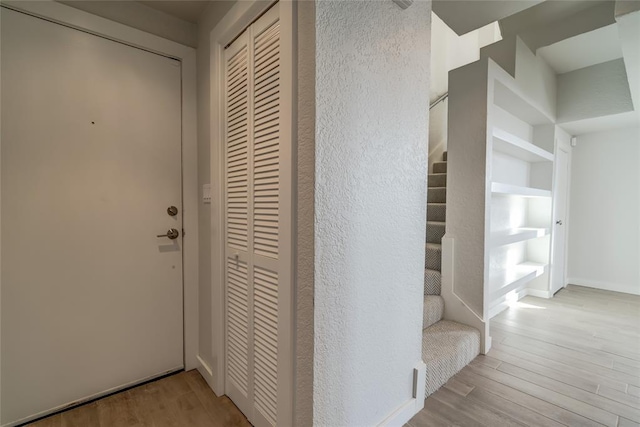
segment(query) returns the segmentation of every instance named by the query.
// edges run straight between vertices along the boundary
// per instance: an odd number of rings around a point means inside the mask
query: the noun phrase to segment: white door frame
[[[225,251],[224,226],[224,125],[224,49],[253,22],[272,6],[275,1],[252,0],[237,2],[210,34],[211,103],[210,107],[211,163],[212,203],[211,226],[212,252],[212,351],[214,364],[211,368],[211,377],[205,377],[216,394],[220,395],[225,394],[225,326],[224,257]],[[283,107],[282,118],[283,138],[292,140],[292,179],[296,176],[295,153],[297,131],[295,117],[296,70],[294,37],[295,23],[295,1],[280,0],[281,43],[282,52],[281,65],[284,74],[281,85],[281,96],[285,103],[289,100],[291,108]],[[293,371],[295,326],[294,321],[294,277],[295,203],[291,205],[291,223],[282,225],[290,228],[286,234],[289,238],[282,247],[289,245],[290,251],[282,251],[281,256],[290,259],[291,271],[291,292],[288,299],[290,306],[289,313],[279,313],[280,320],[291,325],[290,332],[289,349],[284,349],[282,357],[285,361],[285,366],[291,366],[291,372],[283,372],[290,385],[288,392],[289,396],[281,396],[288,406],[287,411],[293,413],[293,393],[294,375]],[[295,182],[292,182],[292,201],[295,194]],[[288,80],[284,75],[292,76]]]
[[[198,210],[197,152],[196,83],[196,51],[192,48],[65,5],[54,1],[37,2],[21,1],[3,1],[2,6],[99,36],[176,59],[181,61],[182,111],[182,179],[183,227],[185,231],[183,242],[183,298],[184,358],[185,370],[195,369],[198,363]]]
[[[569,201],[570,191],[571,167],[571,147],[570,142],[571,136],[562,129],[556,126],[555,149],[555,153],[561,150],[567,153],[567,175],[565,209],[564,228],[565,226],[564,241],[563,243],[565,248],[562,262],[564,263],[564,272],[561,289],[567,286],[568,234],[568,222],[570,205]],[[557,161],[554,161],[553,170],[553,195],[552,216],[551,229],[554,230],[558,219],[556,216],[557,212],[557,204],[560,203],[557,192],[559,188],[558,183],[559,165]],[[552,232],[550,259],[551,268],[549,276],[548,293],[547,299],[554,297],[553,287],[554,269],[559,267],[555,263],[555,244],[556,234]]]

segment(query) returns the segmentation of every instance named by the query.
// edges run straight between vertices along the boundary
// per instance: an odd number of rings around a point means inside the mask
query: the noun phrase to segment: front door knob
[[[167,237],[172,240],[176,239],[179,235],[179,231],[177,229],[173,228],[172,228],[168,230],[166,234],[161,235],[157,235],[157,237]]]

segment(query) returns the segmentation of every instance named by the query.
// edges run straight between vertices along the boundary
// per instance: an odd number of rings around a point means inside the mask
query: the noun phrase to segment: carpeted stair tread
[[[427,221],[446,221],[446,203],[427,203]]]
[[[435,243],[427,243],[425,253],[425,264],[427,269],[441,271],[441,258],[442,248],[441,244]]]
[[[425,278],[424,295],[441,295],[441,272],[436,270],[425,269]]]
[[[441,244],[442,237],[444,236],[446,229],[445,222],[435,221],[427,221],[427,243],[434,243]]]
[[[444,151],[442,157],[443,161],[446,162],[448,160],[447,151]]]
[[[428,187],[428,192],[427,203],[446,203],[446,187]]]
[[[447,162],[445,161],[441,162],[435,162],[433,165],[433,173],[447,173]]]
[[[480,344],[480,332],[474,328],[453,321],[442,320],[423,330],[422,351],[422,358],[426,365],[426,397],[433,393],[475,358],[479,354]]]
[[[446,187],[446,180],[447,174],[445,173],[441,173],[437,174],[429,174],[428,177],[428,187]]]
[[[424,295],[423,320],[423,330],[440,321],[442,318],[444,311],[444,300],[441,296],[435,295]]]

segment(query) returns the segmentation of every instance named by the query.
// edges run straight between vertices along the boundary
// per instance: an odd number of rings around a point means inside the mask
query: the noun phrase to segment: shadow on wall
[[[433,173],[433,163],[441,161],[444,152],[447,148],[447,123],[448,99],[446,99],[430,109],[429,122],[429,140],[428,167],[429,173]]]

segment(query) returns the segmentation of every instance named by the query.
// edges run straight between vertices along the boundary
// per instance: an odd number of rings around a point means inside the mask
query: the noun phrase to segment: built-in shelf
[[[505,269],[495,271],[490,274],[489,284],[490,288],[490,299],[494,300],[514,290],[519,288],[535,278],[543,274],[547,264],[532,262],[524,262]]]
[[[545,236],[549,234],[549,228],[515,228],[491,233],[491,247],[497,247],[520,242]]]
[[[493,148],[494,150],[511,156],[528,162],[534,162],[553,161],[554,157],[553,154],[525,140],[502,129],[494,127],[493,132]]]
[[[519,186],[507,184],[496,182],[492,182],[491,187],[492,193],[500,194],[513,195],[524,197],[551,197],[551,191],[536,188]]]

